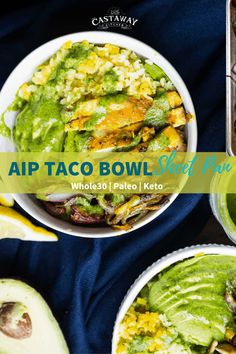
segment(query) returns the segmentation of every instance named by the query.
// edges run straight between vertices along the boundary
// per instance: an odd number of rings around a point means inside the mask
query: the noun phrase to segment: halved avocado
[[[63,335],[59,326],[50,309],[39,293],[33,288],[21,281],[12,279],[0,279],[0,354],[40,354],[44,353],[63,354],[69,354],[69,350],[66,343]]]

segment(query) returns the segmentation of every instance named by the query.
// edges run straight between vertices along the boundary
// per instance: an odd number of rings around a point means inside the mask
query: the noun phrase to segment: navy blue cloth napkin
[[[41,292],[50,305],[64,332],[72,354],[110,353],[113,324],[122,299],[135,279],[144,269],[161,256],[173,250],[190,244],[208,220],[210,212],[207,196],[195,195],[182,195],[156,220],[137,231],[121,237],[105,239],[83,239],[60,234],[60,242],[51,244],[25,243],[15,240],[4,240],[0,242],[0,277],[18,277],[28,282]],[[11,71],[22,58],[35,48],[47,41],[61,35],[80,31],[96,29],[91,24],[91,17],[103,16],[111,6],[119,6],[126,14],[136,17],[138,21],[133,29],[127,31],[114,28],[113,30],[132,36],[150,45],[161,53],[173,64],[184,80],[191,93],[196,109],[199,131],[198,151],[224,151],[225,143],[225,2],[221,0],[144,0],[128,0],[117,2],[88,0],[84,1],[68,0],[28,1],[22,0],[20,5],[7,4],[0,17],[0,84],[2,85]]]

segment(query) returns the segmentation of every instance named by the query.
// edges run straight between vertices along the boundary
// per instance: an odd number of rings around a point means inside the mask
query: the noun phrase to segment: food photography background
[[[0,276],[20,278],[32,285],[44,296],[60,324],[72,353],[76,354],[89,353],[110,353],[113,324],[122,299],[133,282],[142,271],[163,255],[182,247],[199,243],[231,243],[212,215],[207,195],[195,195],[180,195],[166,211],[151,223],[127,235],[105,239],[86,239],[60,234],[58,243],[25,243],[15,240],[2,240],[0,250]],[[154,48],[167,58],[179,73],[187,85],[195,105],[198,127],[198,151],[225,151],[225,1],[194,0],[190,2],[186,0],[124,1],[114,3],[110,1],[81,1],[23,1],[17,4],[7,3],[0,16],[0,38],[1,86],[15,66],[30,52],[42,44],[56,37],[73,32],[96,30],[90,21],[94,17],[104,16],[110,7],[117,6],[126,14],[139,20],[131,30],[123,30],[110,27],[110,31],[122,33],[140,40]]]

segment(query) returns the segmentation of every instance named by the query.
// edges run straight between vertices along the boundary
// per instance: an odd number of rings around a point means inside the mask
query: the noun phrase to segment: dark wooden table
[[[231,245],[235,245],[229,239],[225,233],[222,227],[214,217],[215,216],[212,216],[206,226],[194,241],[194,244],[203,244],[213,243]]]

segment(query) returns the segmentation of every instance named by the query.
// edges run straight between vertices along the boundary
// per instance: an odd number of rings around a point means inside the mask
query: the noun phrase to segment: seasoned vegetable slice
[[[186,116],[185,113],[184,109],[181,105],[181,107],[176,108],[169,111],[167,115],[167,120],[170,125],[174,127],[177,127],[185,125],[187,122]]]
[[[144,98],[139,100],[134,98],[127,98],[122,102],[118,102],[114,101],[107,104],[107,106],[101,105],[96,108],[95,112],[88,116],[81,116],[67,124],[65,128],[66,131],[77,130],[81,131],[84,130],[105,130],[107,131],[115,129],[119,129],[126,126],[143,121],[146,112],[152,103],[152,100]],[[100,118],[96,119],[95,115],[100,113]]]
[[[185,112],[183,106],[178,107],[182,104],[182,99],[176,91],[169,91],[171,92],[166,92],[160,95],[154,100],[152,105],[147,111],[144,119],[144,123],[154,126],[158,128],[164,127],[165,125],[169,124],[175,127],[186,124]]]
[[[161,150],[168,151],[175,150],[180,151],[184,151],[185,147],[184,141],[181,133],[174,128],[170,126],[169,126],[165,128],[155,137],[155,138],[150,141],[148,147],[148,151],[156,151]]]

